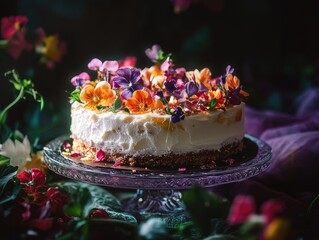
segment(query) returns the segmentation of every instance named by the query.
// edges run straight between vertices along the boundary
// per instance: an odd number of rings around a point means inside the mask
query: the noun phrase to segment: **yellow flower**
[[[147,91],[143,90],[137,90],[133,92],[132,98],[127,99],[126,106],[131,112],[136,113],[143,113],[148,111],[151,110],[153,104],[153,100],[151,96]]]
[[[289,239],[291,227],[289,221],[285,219],[280,218],[276,218],[278,219],[273,220],[267,227],[264,234],[264,239],[267,240],[287,240]]]
[[[53,60],[55,62],[59,62],[61,59],[62,53],[63,53],[59,39],[59,37],[57,36],[49,36],[44,39],[45,50],[44,48],[44,56],[49,59]]]
[[[111,89],[111,85],[108,82],[104,81],[100,81],[95,87],[91,85],[86,85],[81,91],[80,96],[80,100],[85,103],[85,107],[89,109],[95,109],[97,105],[99,105],[105,107],[110,107],[114,102],[116,98],[116,94],[114,90]]]

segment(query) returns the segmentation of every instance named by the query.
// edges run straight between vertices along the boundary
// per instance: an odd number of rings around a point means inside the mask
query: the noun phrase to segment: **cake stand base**
[[[185,209],[184,205],[182,201],[182,195],[180,191],[163,189],[159,190],[146,190],[138,189],[133,197],[122,201],[122,205],[125,209],[136,217],[138,221],[144,221],[151,217],[156,217],[161,219],[165,222],[167,226],[173,228],[177,226],[190,220],[189,216]]]

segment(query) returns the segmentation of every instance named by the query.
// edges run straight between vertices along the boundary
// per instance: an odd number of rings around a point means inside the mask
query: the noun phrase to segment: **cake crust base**
[[[119,163],[117,164],[133,167],[153,168],[160,169],[185,168],[204,168],[208,166],[213,166],[216,162],[220,161],[225,160],[233,155],[238,153],[242,151],[243,147],[243,141],[239,141],[223,145],[219,150],[204,150],[197,152],[192,152],[180,154],[173,153],[173,152],[159,156],[148,155],[140,156],[135,156],[125,155],[121,153],[107,150],[102,150],[107,154],[103,162],[114,163]],[[82,163],[88,161],[92,162],[96,160],[96,154],[97,150],[89,146],[84,142],[78,139],[74,139],[72,147],[74,151],[81,153],[84,157],[82,159]]]

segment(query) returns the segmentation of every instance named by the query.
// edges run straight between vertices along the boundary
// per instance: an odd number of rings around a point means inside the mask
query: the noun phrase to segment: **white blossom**
[[[31,151],[31,146],[28,138],[26,135],[23,139],[23,136],[18,133],[20,132],[17,133],[21,136],[22,136],[23,140],[22,142],[18,140],[17,139],[13,141],[13,140],[9,138],[1,145],[0,146],[0,155],[7,156],[10,160],[10,165],[14,166],[18,166],[19,168],[23,168],[29,160],[30,162],[31,160],[31,155],[30,157]]]

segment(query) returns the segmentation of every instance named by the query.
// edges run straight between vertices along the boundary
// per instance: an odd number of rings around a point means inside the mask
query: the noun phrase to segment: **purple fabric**
[[[237,194],[248,194],[254,196],[259,204],[270,198],[279,199],[285,203],[286,207],[286,213],[295,220],[299,222],[298,226],[305,236],[311,238],[316,231],[319,237],[318,229],[319,225],[319,203],[315,205],[309,220],[307,221],[301,217],[307,215],[307,210],[310,204],[319,193],[319,89],[313,89],[304,93],[297,101],[295,114],[291,115],[266,111],[257,111],[246,106],[246,120],[245,124],[246,132],[259,138],[267,142],[272,148],[273,156],[271,165],[262,173],[254,177],[244,181],[219,186],[211,189],[216,193],[229,199],[233,199]]]

